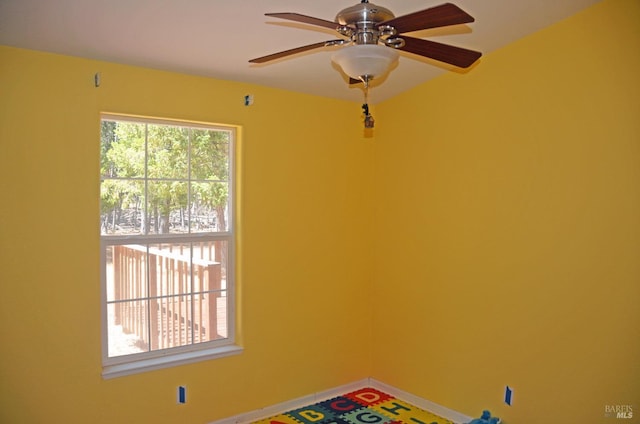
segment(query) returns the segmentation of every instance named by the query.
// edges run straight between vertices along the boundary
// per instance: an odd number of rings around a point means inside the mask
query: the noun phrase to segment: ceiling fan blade
[[[343,44],[344,40],[332,40],[328,41],[320,42],[291,49],[268,55],[250,60],[248,61],[251,63],[263,63],[274,60],[279,59],[291,55],[304,52],[310,50],[327,46],[331,46],[339,44]]]
[[[313,17],[300,14],[296,13],[290,13],[266,13],[265,15],[267,16],[280,18],[308,24],[329,28],[334,30],[341,26],[340,24],[335,22]]]
[[[465,68],[469,67],[481,57],[482,53],[462,48],[435,42],[427,40],[404,36],[400,37],[405,41],[405,45],[398,49],[418,55],[444,62],[458,67]]]
[[[409,32],[452,25],[474,22],[474,18],[465,12],[457,6],[450,3],[446,3],[439,6],[412,13],[391,19],[381,23],[377,26],[388,25],[394,27],[399,34]]]

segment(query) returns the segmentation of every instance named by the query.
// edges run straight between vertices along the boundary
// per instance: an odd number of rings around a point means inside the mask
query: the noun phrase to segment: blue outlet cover
[[[510,406],[512,405],[513,390],[508,386],[506,386],[505,393],[505,403]]]
[[[184,386],[179,386],[178,389],[178,403],[181,404],[185,404],[186,402],[186,387]]]

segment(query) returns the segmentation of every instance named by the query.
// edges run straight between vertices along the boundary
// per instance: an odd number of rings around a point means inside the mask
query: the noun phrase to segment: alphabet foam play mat
[[[265,419],[253,423],[256,424],[394,424],[398,423],[417,424],[453,424],[453,422],[422,409],[375,389],[365,388],[326,400]]]

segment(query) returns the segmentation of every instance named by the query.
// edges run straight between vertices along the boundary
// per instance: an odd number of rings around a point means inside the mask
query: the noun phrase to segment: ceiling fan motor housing
[[[356,44],[377,44],[383,34],[378,30],[377,25],[395,17],[393,13],[388,9],[368,2],[364,2],[344,9],[337,14],[335,21],[339,23],[345,27],[356,28],[347,35],[352,36],[352,41]]]

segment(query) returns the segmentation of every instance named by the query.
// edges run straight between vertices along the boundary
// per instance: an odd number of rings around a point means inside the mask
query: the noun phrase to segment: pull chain
[[[374,128],[374,120],[373,116],[369,113],[368,97],[369,89],[369,78],[365,77],[363,80],[364,84],[364,103],[362,106],[364,114],[364,124],[365,128]]]

